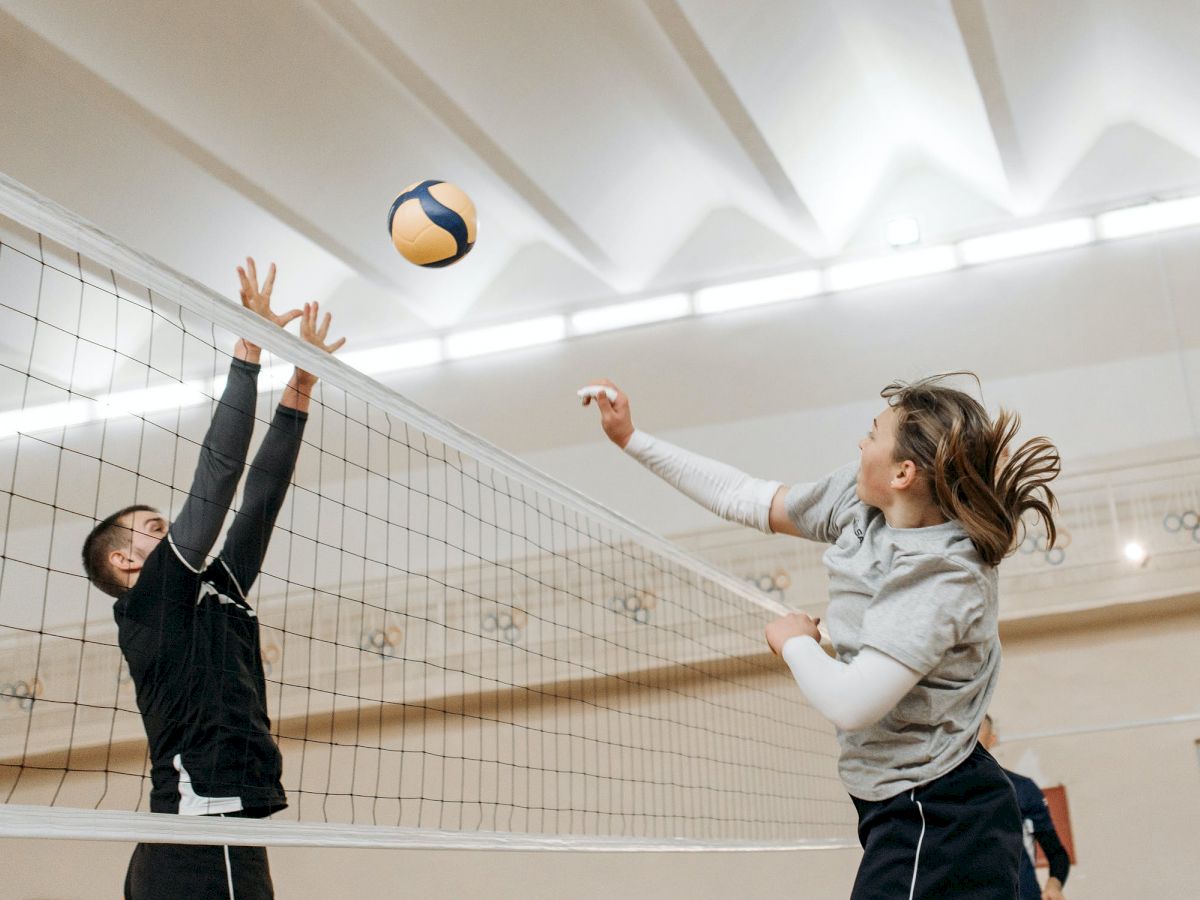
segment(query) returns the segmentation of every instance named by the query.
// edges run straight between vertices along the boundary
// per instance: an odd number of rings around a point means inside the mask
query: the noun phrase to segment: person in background
[[[1062,889],[1067,879],[1070,867],[1069,855],[1057,835],[1044,794],[1032,779],[1005,769],[1005,773],[1012,783],[1016,793],[1022,822],[1025,851],[1020,859],[1019,878],[1019,900],[1064,900]],[[1048,860],[1050,873],[1045,888],[1039,888],[1035,872],[1035,842],[1040,845]],[[989,751],[999,741],[990,715],[986,715],[979,732],[979,742]]]

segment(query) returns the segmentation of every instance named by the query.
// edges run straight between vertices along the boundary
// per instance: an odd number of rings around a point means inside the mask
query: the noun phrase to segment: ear
[[[897,490],[904,490],[909,488],[917,480],[917,468],[912,460],[905,460],[900,462],[895,463],[893,469],[893,475],[890,483],[890,487]]]
[[[139,564],[135,562],[131,554],[124,549],[117,549],[110,552],[108,556],[108,562],[117,572],[128,573],[136,570],[140,568]]]

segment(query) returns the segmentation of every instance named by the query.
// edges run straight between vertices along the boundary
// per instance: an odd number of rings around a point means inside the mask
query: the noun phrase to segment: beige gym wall
[[[1200,861],[1194,853],[1194,836],[1200,832],[1200,720],[1025,739],[1038,733],[1145,721],[1195,713],[1200,679],[1200,595],[1079,613],[1032,618],[1004,625],[1005,663],[993,710],[1003,738],[995,753],[1008,767],[1029,769],[1045,783],[1066,785],[1078,861],[1065,894],[1073,900],[1116,900],[1136,896],[1183,897],[1200,881]],[[284,848],[270,851],[280,898],[427,896],[505,898],[611,897],[708,898],[785,894],[793,897],[834,898],[848,895],[858,851],[732,854],[540,854],[499,852],[315,850]],[[15,898],[86,898],[117,895],[131,846],[122,843],[26,841],[2,841],[7,896]]]

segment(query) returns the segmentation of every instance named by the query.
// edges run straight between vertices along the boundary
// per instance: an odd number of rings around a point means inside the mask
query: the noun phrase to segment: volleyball
[[[393,244],[404,258],[415,265],[436,268],[451,265],[466,255],[474,245],[477,226],[475,206],[466,193],[453,184],[436,180],[427,180],[407,186],[392,203],[388,216],[388,228]]]

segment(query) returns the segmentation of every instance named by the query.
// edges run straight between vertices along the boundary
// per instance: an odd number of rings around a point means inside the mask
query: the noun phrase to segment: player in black
[[[154,508],[131,505],[97,524],[83,546],[84,567],[91,582],[113,597],[119,644],[132,676],[149,746],[152,769],[151,811],[187,815],[267,816],[288,805],[281,781],[282,757],[270,733],[257,617],[247,598],[259,570],[299,452],[315,375],[296,368],[247,475],[243,500],[216,559],[207,558],[223,526],[243,471],[254,423],[260,348],[243,339],[237,342],[225,389],[202,445],[192,487],[177,519],[170,523]],[[245,900],[274,897],[265,848],[140,843],[135,850],[125,879],[126,900],[227,897]],[[253,259],[239,269],[242,305],[281,327],[299,317],[302,339],[331,354],[345,339],[326,344],[330,315],[319,322],[316,302],[278,316],[269,307],[276,272],[273,265],[260,288]]]
[[[1070,869],[1070,856],[1060,840],[1050,815],[1044,794],[1032,779],[1005,769],[1005,774],[1013,785],[1017,798],[1023,829],[1024,851],[1020,857],[1019,878],[1019,900],[1065,900],[1062,891]],[[1034,846],[1035,840],[1046,855],[1049,865],[1049,875],[1044,889],[1039,887],[1034,866]],[[985,715],[979,734],[979,742],[989,751],[998,741],[990,715]]]

